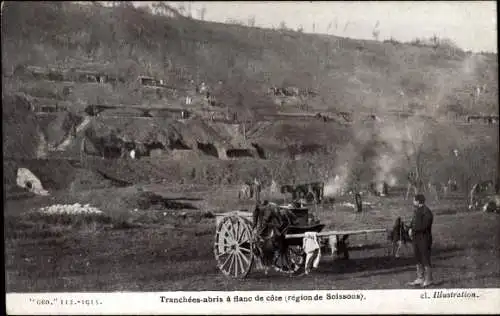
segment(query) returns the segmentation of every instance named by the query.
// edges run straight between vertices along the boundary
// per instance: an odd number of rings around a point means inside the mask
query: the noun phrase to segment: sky
[[[482,51],[497,52],[497,18],[495,1],[425,1],[406,2],[388,1],[379,2],[337,1],[284,1],[280,2],[264,1],[256,1],[242,2],[237,1],[221,2],[170,2],[165,2],[177,8],[182,5],[191,11],[193,18],[199,18],[201,9],[205,8],[204,20],[220,22],[225,22],[229,19],[234,19],[245,22],[254,17],[256,26],[267,28],[278,27],[282,21],[290,28],[295,30],[301,27],[306,33],[320,33],[360,39],[374,39],[374,30],[380,40],[393,38],[399,41],[410,41],[416,38],[428,38],[434,35],[440,38],[449,38],[461,48],[477,52]],[[134,2],[134,5],[145,5],[152,2]]]

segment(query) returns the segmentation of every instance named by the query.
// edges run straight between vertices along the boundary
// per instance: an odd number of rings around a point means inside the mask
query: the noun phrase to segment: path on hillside
[[[72,134],[74,133],[69,133],[65,139],[55,148],[55,151],[65,151],[72,143],[72,142],[76,137],[77,136]],[[83,121],[76,127],[76,134],[78,134],[84,130],[88,125],[91,121],[91,117],[89,116],[85,116]]]

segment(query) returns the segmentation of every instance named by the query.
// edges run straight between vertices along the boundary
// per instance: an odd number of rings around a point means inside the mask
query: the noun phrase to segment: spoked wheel
[[[292,274],[297,272],[304,267],[305,261],[305,255],[301,246],[293,245],[289,245],[284,253],[276,260],[275,265],[276,270],[285,273]]]
[[[288,249],[288,256],[291,268],[292,268],[292,272],[294,273],[298,271],[302,268],[304,268],[306,255],[305,254],[302,247],[300,246],[294,245],[296,246],[289,246]]]
[[[218,267],[225,275],[237,278],[245,278],[250,271],[254,260],[251,225],[250,221],[238,216],[227,216],[222,219],[217,228],[215,237],[214,252]]]

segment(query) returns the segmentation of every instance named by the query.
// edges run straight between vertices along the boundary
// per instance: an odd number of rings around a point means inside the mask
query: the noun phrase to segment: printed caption
[[[362,301],[366,299],[365,295],[361,293],[348,294],[342,293],[328,293],[325,295],[321,294],[309,295],[276,295],[278,294],[262,295],[258,294],[254,296],[242,296],[238,295],[221,297],[222,296],[193,297],[189,296],[177,297],[174,298],[165,296],[160,296],[161,303],[171,303],[175,304],[182,303],[239,303],[276,303],[274,302],[299,303],[305,301],[325,301],[348,300],[357,300]]]
[[[476,299],[480,297],[479,294],[473,291],[463,290],[435,290],[433,291],[426,291],[422,293],[421,292],[420,298],[423,299]]]
[[[29,298],[28,301],[33,304],[40,305],[47,305],[51,306],[58,305],[77,306],[75,305],[86,306],[95,306],[104,304],[100,300],[96,299],[65,299],[53,298],[49,299],[37,298]]]

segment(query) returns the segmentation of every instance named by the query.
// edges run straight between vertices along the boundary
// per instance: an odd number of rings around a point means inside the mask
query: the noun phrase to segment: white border
[[[430,289],[400,290],[370,290],[348,291],[335,290],[307,291],[246,291],[224,292],[146,292],[104,293],[94,292],[72,293],[6,293],[6,311],[8,315],[27,314],[49,315],[76,314],[96,315],[111,314],[232,314],[392,314],[439,314],[443,313],[464,314],[494,314],[500,312],[500,288],[493,289]],[[186,303],[174,303],[162,302],[161,296],[173,299],[183,299]],[[234,296],[251,298],[252,302],[234,302]],[[298,303],[290,298],[304,296],[312,297],[312,301],[304,299]],[[194,300],[212,297],[215,302],[191,302]],[[435,292],[442,296],[456,295],[456,297],[433,298]],[[281,297],[281,301],[269,301],[273,298]],[[346,298],[333,298],[337,294]],[[231,297],[231,302],[227,302],[227,297]],[[263,301],[257,301],[257,297],[261,297]]]

